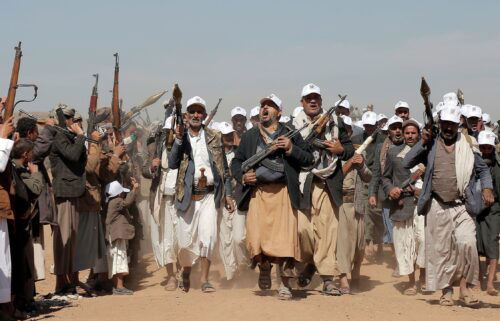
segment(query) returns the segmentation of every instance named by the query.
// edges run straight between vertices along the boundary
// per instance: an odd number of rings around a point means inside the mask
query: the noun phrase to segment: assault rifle
[[[120,131],[121,125],[121,115],[119,95],[119,58],[118,53],[113,54],[115,58],[114,81],[112,95],[112,101],[111,105],[113,120],[113,127],[115,139],[117,144],[122,143],[122,136]]]
[[[277,145],[277,139],[268,144],[266,148],[255,154],[242,163],[242,172],[245,173],[257,165],[263,160],[277,150],[276,143]],[[306,124],[302,127],[288,132],[284,137],[291,139],[300,133],[300,132],[310,125]]]
[[[207,126],[210,124],[214,117],[217,112],[217,111],[222,100],[222,98],[219,98],[218,102],[215,107],[210,113],[206,120],[205,119],[204,125]]]
[[[91,134],[95,129],[96,123],[98,123],[96,120],[96,113],[97,107],[98,93],[97,89],[99,76],[98,74],[94,74],[93,77],[95,77],[95,83],[93,87],[92,92],[90,99],[89,110],[89,115],[87,123],[87,134]]]
[[[343,96],[339,95],[340,99],[335,105],[328,109],[328,111],[322,115],[321,116],[314,124],[310,132],[306,138],[305,137],[305,141],[311,143],[312,141],[323,133],[332,115],[338,106],[346,99],[347,95]]]

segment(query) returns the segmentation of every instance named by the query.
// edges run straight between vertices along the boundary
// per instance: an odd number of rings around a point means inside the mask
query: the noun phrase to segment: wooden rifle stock
[[[98,81],[99,75],[94,73],[93,77],[95,77],[95,84],[93,87],[89,105],[89,116],[88,121],[87,134],[89,135],[95,130],[96,120],[97,101],[98,99]]]
[[[342,96],[340,95],[339,94],[340,100],[318,119],[314,124],[309,134],[305,139],[306,142],[310,142],[313,139],[321,135],[325,129],[329,121],[331,116],[337,107],[346,99],[347,95]]]
[[[14,109],[14,104],[15,100],[19,74],[22,54],[21,47],[21,41],[15,49],[15,56],[11,76],[8,92],[7,99],[5,103],[5,108],[3,116],[4,122],[13,115]]]

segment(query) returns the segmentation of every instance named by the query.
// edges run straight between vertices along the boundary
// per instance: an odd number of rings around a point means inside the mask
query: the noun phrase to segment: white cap
[[[260,110],[260,106],[255,106],[255,107],[251,109],[250,113],[250,117],[254,117],[259,115]]]
[[[388,117],[384,114],[378,114],[377,118],[377,122],[380,121],[384,119],[388,119]]]
[[[164,129],[172,129],[172,120],[173,116],[169,116],[166,120],[164,124],[163,130]]]
[[[469,108],[473,106],[469,104],[465,104],[460,107],[461,115],[467,118],[468,116]]]
[[[290,121],[290,117],[288,116],[281,116],[279,120],[279,122],[284,123],[286,123]]]
[[[218,124],[218,128],[223,135],[229,134],[233,132],[234,132],[233,126],[227,122],[221,122]]]
[[[482,117],[482,111],[480,107],[471,105],[468,109],[467,112],[467,118],[475,117],[480,118]]]
[[[278,107],[281,112],[282,108],[282,103],[281,99],[274,94],[270,94],[270,95],[266,97],[261,99],[260,102],[261,104],[267,101],[271,101],[278,106]]]
[[[249,121],[250,122],[247,122],[245,126],[247,130],[251,130],[249,129],[253,128],[253,124]]]
[[[363,121],[361,120],[359,120],[355,122],[354,125],[355,126],[361,128],[363,128]]]
[[[245,109],[241,107],[237,106],[238,107],[234,107],[231,111],[231,118],[235,116],[236,115],[241,115],[246,117],[247,115],[247,113]]]
[[[456,106],[460,105],[459,104],[459,102],[457,94],[455,92],[451,92],[446,94],[443,96],[443,103],[446,104],[450,104]]]
[[[319,87],[312,83],[309,83],[303,87],[301,97],[304,97],[310,94],[315,93],[319,95],[321,95]]]
[[[352,119],[348,116],[342,115],[341,117],[343,120],[344,124],[348,126],[352,126]]]
[[[109,199],[119,195],[120,194],[124,192],[126,193],[130,192],[130,190],[126,188],[125,188],[117,181],[113,181],[107,185],[105,189],[106,197],[106,201],[110,200]]]
[[[367,111],[362,116],[362,124],[365,125],[376,125],[377,119],[377,115],[375,112]]]
[[[403,119],[396,115],[394,115],[390,118],[389,119],[387,123],[388,128],[389,127],[394,124],[399,123],[403,124]]]
[[[202,98],[198,96],[193,96],[195,97],[190,98],[187,102],[186,108],[188,108],[193,105],[199,105],[206,109],[206,103]]]
[[[491,118],[489,114],[487,113],[483,113],[482,115],[482,119],[485,124],[487,124],[491,122]]]
[[[346,99],[344,99],[338,106],[338,107],[342,107],[348,109],[350,109],[350,104],[348,100]],[[341,101],[339,100],[338,100],[335,102],[335,106],[337,106],[337,104]]]
[[[216,130],[219,130],[219,122],[213,121],[208,125],[208,128]]]
[[[294,118],[298,116],[298,115],[303,109],[303,107],[301,106],[297,107],[296,107],[293,112],[292,115]]]
[[[497,137],[493,132],[487,131],[481,131],[478,136],[478,144],[481,145],[488,145],[495,146],[495,142],[497,138]]]
[[[450,121],[458,124],[460,121],[461,112],[459,107],[454,105],[453,101],[452,103],[446,103],[440,113],[440,120],[445,121]]]
[[[395,110],[397,110],[399,108],[407,108],[409,109],[410,107],[408,103],[403,101],[398,101],[395,105]]]

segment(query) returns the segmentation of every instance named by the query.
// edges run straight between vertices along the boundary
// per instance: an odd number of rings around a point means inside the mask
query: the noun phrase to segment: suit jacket
[[[432,178],[434,167],[434,162],[436,155],[436,138],[428,144],[423,146],[421,140],[408,152],[403,161],[403,167],[410,169],[420,163],[424,164],[426,168],[425,174],[423,182],[423,186],[417,205],[417,211],[419,215],[426,215],[426,214],[430,208],[432,196]],[[474,168],[472,172],[472,176],[478,176],[480,181],[482,189],[493,189],[492,176],[491,178],[490,170],[480,155],[474,153]],[[471,179],[469,185],[465,188],[468,189],[475,188],[474,183],[476,179]],[[457,141],[464,138],[461,133],[458,133]]]
[[[176,139],[174,143],[171,151],[168,155],[168,163],[169,168],[178,170],[176,189],[176,200],[175,205],[177,209],[183,212],[187,210],[190,204],[194,185],[195,167],[192,150],[187,131],[183,135],[182,142]],[[215,207],[220,209],[220,203],[224,196],[231,196],[232,192],[231,179],[222,141],[222,137],[221,132],[204,127],[206,144],[214,180],[215,200]]]
[[[293,146],[291,154],[288,156],[282,151],[279,152],[284,164],[284,171],[291,201],[292,207],[297,209],[300,208],[300,203],[301,195],[298,176],[302,167],[311,166],[314,160],[313,155],[309,152],[309,147],[304,141],[300,135],[296,135],[292,140]],[[243,162],[248,159],[256,153],[258,144],[260,137],[259,127],[254,127],[246,132],[242,135],[240,144],[235,152],[235,156],[232,161],[231,168],[233,176],[237,181],[242,183],[243,172],[241,167]],[[248,210],[251,194],[254,186],[244,185],[241,197],[237,201],[239,210],[244,211]],[[281,123],[278,128],[279,135],[284,135],[290,130]]]
[[[82,196],[85,191],[86,174],[85,169],[87,157],[85,145],[85,140],[84,136],[80,135],[75,138],[69,137],[67,133],[58,132],[54,138],[51,148],[50,156],[51,170],[53,177],[53,187],[55,197],[75,198]]]

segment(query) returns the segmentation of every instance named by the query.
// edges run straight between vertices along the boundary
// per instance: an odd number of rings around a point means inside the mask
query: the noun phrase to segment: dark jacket
[[[284,166],[284,171],[291,201],[292,207],[297,209],[300,208],[300,203],[301,195],[298,178],[301,168],[312,165],[314,160],[313,155],[309,152],[309,148],[300,135],[296,135],[292,140],[293,147],[290,155],[288,156],[282,151],[280,151]],[[259,127],[254,127],[246,132],[242,135],[240,144],[235,152],[235,156],[232,161],[231,168],[233,176],[238,182],[242,182],[243,173],[241,167],[243,162],[248,159],[256,153],[258,144],[260,139]],[[242,196],[237,200],[238,209],[242,211],[248,210],[252,190],[253,186],[246,185],[243,188]],[[284,135],[290,130],[281,123],[278,128],[279,136]]]
[[[51,149],[50,156],[51,170],[53,177],[53,187],[55,197],[75,198],[82,196],[85,191],[85,186],[86,178],[85,169],[87,157],[84,137],[80,135],[73,139],[66,133],[58,132],[54,138]]]
[[[434,162],[436,155],[436,139],[426,145],[422,145],[421,141],[414,145],[405,157],[403,161],[403,167],[410,169],[420,163],[424,164],[426,167],[423,183],[423,187],[417,204],[417,211],[419,215],[426,215],[430,208],[432,196],[432,178],[434,167]],[[480,155],[474,153],[474,168],[472,173],[472,177],[476,176],[480,179],[482,189],[491,189],[493,188],[490,170]],[[463,139],[462,134],[458,133],[457,141]],[[474,184],[470,184],[465,189],[475,188]],[[475,182],[472,178],[470,182]]]
[[[195,167],[192,150],[187,131],[185,131],[182,142],[179,142],[176,138],[171,151],[168,155],[168,166],[172,169],[178,169],[176,188],[176,200],[175,205],[177,209],[183,212],[188,210],[190,204],[194,185]],[[205,139],[214,180],[215,207],[220,208],[221,201],[224,196],[231,196],[232,192],[231,183],[231,179],[227,162],[223,147],[221,132],[204,127]]]
[[[344,176],[342,169],[342,161],[346,161],[352,157],[354,153],[354,148],[352,143],[346,132],[342,118],[338,117],[337,119],[338,133],[338,138],[344,149],[344,153],[337,158],[337,166],[333,174],[325,180],[329,192],[336,207],[340,207],[343,203],[342,190]],[[300,209],[310,209],[311,205],[312,185],[314,177],[314,174],[310,173],[307,177],[304,186],[304,194],[302,199]]]
[[[387,154],[387,156],[383,174],[381,178],[382,188],[387,196],[393,188],[397,187],[401,188],[403,183],[412,175],[409,169],[404,168],[403,163],[403,158],[397,156],[406,147],[406,143],[390,148]],[[391,219],[394,221],[404,221],[412,217],[413,217],[415,208],[415,198],[413,194],[403,193],[399,200],[387,200],[387,204],[389,205]]]

